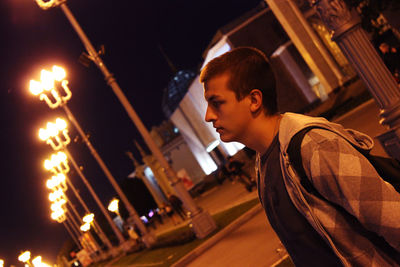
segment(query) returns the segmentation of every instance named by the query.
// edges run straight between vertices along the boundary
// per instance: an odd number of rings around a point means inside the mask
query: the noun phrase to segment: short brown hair
[[[222,74],[229,73],[230,77],[228,84],[229,89],[235,92],[237,100],[241,100],[246,96],[254,89],[259,89],[263,95],[263,106],[268,114],[272,115],[277,113],[277,100],[274,75],[266,55],[256,48],[250,47],[238,47],[210,61],[202,70],[200,76],[200,82],[205,83],[211,79]]]

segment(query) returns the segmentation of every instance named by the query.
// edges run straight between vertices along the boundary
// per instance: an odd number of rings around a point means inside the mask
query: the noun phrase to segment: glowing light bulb
[[[81,231],[85,232],[89,230],[90,228],[90,224],[88,223],[83,224],[80,228],[81,230]]]
[[[46,159],[44,162],[44,167],[46,170],[50,170],[54,167],[54,163],[50,160]]]
[[[55,126],[56,124],[56,128],[60,131],[64,130],[67,126],[67,125],[66,121],[60,118],[57,118],[56,121]]]
[[[31,254],[30,251],[27,251],[23,252],[23,253],[19,255],[18,260],[22,262],[27,262],[30,258]]]
[[[113,199],[110,203],[108,207],[108,210],[112,212],[114,212],[118,211],[118,204],[119,200],[117,199]]]
[[[93,213],[89,213],[91,214],[86,214],[88,215],[84,216],[82,220],[84,220],[82,221],[86,223],[90,223],[92,222],[94,218],[94,214]]]
[[[30,82],[29,89],[32,94],[36,96],[37,95],[41,94],[43,91],[43,87],[41,83],[37,81],[33,80],[30,80]]]
[[[54,65],[52,68],[53,73],[54,77],[54,79],[58,81],[62,81],[66,76],[66,71],[61,67]]]
[[[49,137],[49,135],[48,131],[42,128],[40,128],[39,133],[39,138],[44,141],[48,139]]]
[[[63,162],[67,161],[67,155],[63,152],[61,151],[57,153],[57,158],[59,162]]]
[[[57,135],[59,131],[56,124],[51,122],[48,122],[47,125],[47,134],[51,137],[52,137]]]
[[[54,77],[53,73],[46,70],[42,70],[41,73],[41,82],[44,90],[49,91],[53,89],[54,89]]]

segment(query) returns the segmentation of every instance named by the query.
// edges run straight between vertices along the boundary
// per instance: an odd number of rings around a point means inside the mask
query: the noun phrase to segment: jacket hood
[[[280,123],[279,130],[279,141],[281,145],[281,151],[286,151],[290,141],[294,135],[303,129],[310,126],[317,126],[334,132],[346,139],[346,140],[362,150],[369,151],[373,148],[374,142],[371,137],[363,133],[350,129],[344,129],[342,125],[330,122],[324,118],[320,117],[312,117],[288,112],[284,113]]]

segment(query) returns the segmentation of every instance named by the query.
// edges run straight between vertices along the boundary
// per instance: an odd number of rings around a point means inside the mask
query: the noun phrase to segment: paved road
[[[278,238],[267,221],[266,216],[262,208],[259,206],[259,210],[254,217],[253,217],[243,225],[224,237],[222,241],[219,242],[198,257],[192,262],[187,265],[189,267],[202,267],[206,266],[213,267],[221,267],[225,266],[234,267],[258,266],[262,267],[270,266],[281,258],[285,253],[280,243]]]

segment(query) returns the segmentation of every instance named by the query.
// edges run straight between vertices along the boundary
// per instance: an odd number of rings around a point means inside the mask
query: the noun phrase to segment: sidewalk
[[[199,196],[193,199],[198,206],[207,211],[212,215],[213,215],[221,211],[226,210],[232,207],[248,201],[252,199],[258,198],[256,188],[250,193],[245,189],[243,185],[238,182],[232,184],[229,180],[225,180],[222,185],[217,186],[205,192]],[[176,226],[171,218],[166,218],[163,224],[156,223],[156,229],[148,228],[151,230],[157,235],[160,235],[164,233],[181,227],[189,223],[191,221],[187,220],[182,222],[182,221],[178,216],[174,215],[174,219],[179,222]]]

